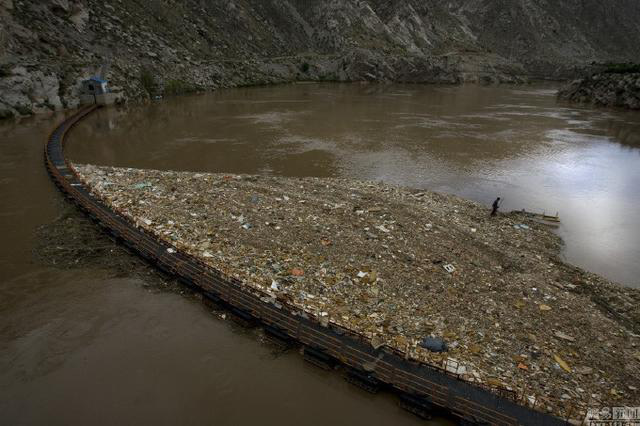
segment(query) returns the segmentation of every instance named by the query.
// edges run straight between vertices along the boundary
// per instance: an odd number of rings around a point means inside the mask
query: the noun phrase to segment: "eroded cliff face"
[[[78,102],[79,82],[102,72],[123,100],[159,94],[301,80],[382,81],[438,83],[522,81],[527,78],[573,78],[593,62],[634,60],[640,57],[640,3],[635,0],[566,0],[561,2],[546,0],[367,0],[28,0],[0,0],[0,118],[73,106]]]
[[[640,72],[619,74],[615,73],[605,73],[597,74],[581,79],[574,81],[566,87],[559,91],[558,98],[564,100],[574,102],[599,106],[624,108],[636,110],[640,110]]]

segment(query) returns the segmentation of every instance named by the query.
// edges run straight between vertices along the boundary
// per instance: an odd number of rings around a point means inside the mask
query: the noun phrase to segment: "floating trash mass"
[[[179,250],[196,256],[217,270],[265,293],[265,302],[289,307],[326,325],[334,323],[365,336],[376,347],[389,346],[418,361],[450,367],[455,358],[455,373],[473,382],[523,389],[544,397],[543,409],[559,413],[569,400],[583,406],[597,398],[605,405],[619,406],[640,401],[640,393],[626,384],[640,382],[639,291],[616,286],[597,276],[563,263],[559,260],[560,238],[522,213],[490,215],[487,207],[449,195],[415,191],[385,184],[337,179],[261,177],[128,169],[77,165],[76,169],[95,194],[115,210]]]

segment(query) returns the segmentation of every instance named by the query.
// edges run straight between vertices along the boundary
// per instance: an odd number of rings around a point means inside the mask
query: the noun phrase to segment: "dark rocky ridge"
[[[640,110],[640,73],[628,73],[624,74],[610,73],[603,73],[594,75],[573,82],[558,93],[558,97],[561,99],[579,103],[610,107],[618,107],[630,109]]]
[[[622,62],[640,58],[640,3],[635,0],[616,0],[602,3],[596,0],[454,0],[446,2],[431,0],[236,0],[232,1],[174,0],[0,0],[0,117],[74,106],[77,102],[78,82],[106,66],[106,76],[125,99],[155,94],[300,80],[383,81],[437,83],[458,83],[463,81],[518,82],[530,78],[573,79],[593,62],[613,61]]]

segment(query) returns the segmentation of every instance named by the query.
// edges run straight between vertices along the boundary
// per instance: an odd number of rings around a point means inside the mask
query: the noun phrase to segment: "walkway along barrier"
[[[565,425],[570,417],[581,418],[567,409],[566,420],[538,410],[536,404],[539,399],[506,389],[484,386],[464,380],[447,362],[443,366],[429,365],[405,358],[405,354],[385,346],[374,349],[366,338],[332,323],[324,324],[297,309],[243,284],[236,279],[224,276],[198,259],[185,253],[139,228],[135,224],[91,194],[90,190],[81,180],[64,155],[65,137],[75,124],[100,107],[93,105],[80,110],[62,123],[50,134],[45,147],[45,164],[54,183],[65,195],[115,239],[166,273],[175,276],[183,283],[207,298],[228,308],[236,315],[247,320],[260,322],[267,333],[280,338],[301,343],[304,347],[305,358],[319,365],[328,366],[340,363],[346,368],[348,380],[372,392],[384,385],[400,395],[402,406],[421,416],[434,409],[444,409],[467,424],[488,425]]]

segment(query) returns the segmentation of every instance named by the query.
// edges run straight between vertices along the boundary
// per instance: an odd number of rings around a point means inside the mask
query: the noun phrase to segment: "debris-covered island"
[[[457,371],[469,381],[504,387],[538,398],[537,407],[560,415],[568,407],[639,405],[640,399],[640,290],[623,287],[560,261],[561,240],[545,226],[518,212],[490,217],[487,207],[453,196],[376,183],[341,179],[293,178],[159,171],[78,165],[73,166],[98,197],[148,231],[199,258],[225,274],[240,279],[247,286],[267,292],[326,323],[330,321],[366,336],[374,347],[389,345],[422,362],[441,365],[446,358],[458,361]]]

